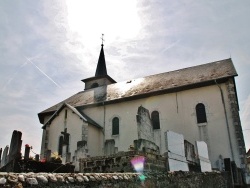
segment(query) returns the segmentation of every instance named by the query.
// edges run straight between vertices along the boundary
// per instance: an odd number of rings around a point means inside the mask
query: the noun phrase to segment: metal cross
[[[102,47],[103,45],[104,39],[104,35],[103,33],[101,38],[102,42]]]

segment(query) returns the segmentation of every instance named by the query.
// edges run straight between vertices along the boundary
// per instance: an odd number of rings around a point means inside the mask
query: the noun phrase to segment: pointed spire
[[[106,66],[105,57],[103,47],[104,46],[103,43],[104,40],[103,37],[104,34],[102,34],[102,38],[101,38],[102,40],[101,49],[99,57],[97,66],[95,76],[100,76],[107,75],[107,71]]]

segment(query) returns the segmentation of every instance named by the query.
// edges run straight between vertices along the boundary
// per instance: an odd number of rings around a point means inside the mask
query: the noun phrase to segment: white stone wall
[[[206,142],[208,146],[209,155],[213,169],[217,167],[220,154],[224,158],[230,158],[235,161],[238,167],[240,167],[240,158],[238,148],[229,101],[227,88],[225,84],[219,84],[222,90],[225,103],[225,112],[222,100],[221,93],[219,87],[215,85],[182,91],[180,92],[160,95],[129,101],[95,107],[84,108],[83,112],[104,128],[104,132],[92,126],[88,126],[88,149],[91,156],[104,155],[104,144],[105,140],[113,139],[118,152],[121,151],[128,151],[133,142],[138,139],[138,130],[136,118],[138,107],[141,106],[149,110],[150,115],[155,110],[159,112],[161,130],[154,130],[154,141],[159,147],[162,155],[166,152],[166,148],[164,132],[168,130],[184,135],[185,139],[194,145],[196,140]],[[48,142],[48,148],[53,152],[58,152],[59,137],[64,129],[66,125],[70,134],[70,147],[71,157],[73,156],[77,146],[77,141],[81,141],[83,121],[75,114],[73,114],[71,110],[67,108],[68,112],[67,123],[64,122],[64,112],[66,108],[64,108],[47,128],[49,133]],[[203,103],[206,109],[207,123],[197,124],[196,113],[195,108],[198,103]],[[112,135],[112,118],[118,117],[120,126],[119,131],[119,135]],[[227,121],[229,129],[231,141],[231,147],[230,145],[227,125]],[[44,140],[42,145],[45,145]]]
[[[216,162],[221,154],[223,158],[232,158],[224,110],[220,91],[218,85],[214,85],[200,88],[187,90],[180,92],[161,95],[130,101],[98,107],[86,108],[83,112],[105,128],[105,139],[115,139],[115,147],[117,147],[119,151],[127,151],[128,149],[135,139],[138,139],[138,132],[136,118],[138,107],[142,105],[144,108],[148,109],[150,113],[155,110],[159,111],[160,115],[160,120],[161,132],[159,136],[159,131],[155,131],[156,136],[155,137],[155,141],[158,145],[162,153],[166,152],[164,133],[168,130],[183,134],[185,139],[194,144],[196,140],[204,141],[207,143],[212,166],[216,168]],[[221,84],[225,101],[225,105],[226,109],[230,134],[234,157],[237,166],[240,166],[239,155],[232,119],[232,117],[230,109],[228,95],[225,84]],[[197,124],[195,107],[198,103],[202,103],[205,105],[207,118],[207,123]],[[112,120],[114,117],[118,117],[120,121],[120,134],[113,136],[112,133]]]
[[[60,133],[63,132],[66,127],[67,129],[67,133],[71,134],[70,135],[69,142],[69,151],[71,154],[71,162],[73,157],[77,148],[77,142],[82,140],[83,128],[83,126],[88,127],[87,132],[88,130],[88,138],[87,145],[89,149],[89,152],[90,156],[97,156],[101,154],[102,135],[101,130],[97,128],[92,125],[88,125],[88,123],[84,122],[79,116],[72,112],[72,110],[66,107],[53,119],[53,120],[50,125],[46,127],[46,129],[48,133],[48,145],[47,149],[51,150],[53,157],[53,154],[58,154],[59,142],[59,138],[62,134]],[[65,111],[67,108],[67,118],[65,122]],[[61,156],[64,158],[67,156]]]

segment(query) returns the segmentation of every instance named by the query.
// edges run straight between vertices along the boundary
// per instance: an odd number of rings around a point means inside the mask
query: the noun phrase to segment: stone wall
[[[235,132],[238,143],[239,154],[240,154],[241,165],[240,167],[244,169],[246,168],[246,156],[245,158],[246,151],[244,139],[239,113],[239,109],[237,101],[237,95],[234,81],[235,80],[231,79],[226,83],[227,88],[229,101],[231,108],[230,108],[231,110],[233,121]]]
[[[135,188],[142,187],[159,188],[163,188],[167,187],[174,188],[176,187],[181,188],[189,187],[196,188],[209,188],[213,187],[220,188],[231,188],[232,186],[229,180],[228,174],[224,173],[217,172],[201,173],[181,172],[163,173],[150,173],[148,172],[144,174],[144,179],[139,173],[77,173],[65,174],[39,173],[22,173],[18,174],[12,173],[0,173],[0,187],[14,187],[18,188],[27,187],[63,187],[67,188],[71,187],[100,188],[114,188],[118,187]]]
[[[119,152],[119,153],[107,156],[83,158],[79,160],[79,171],[82,172],[87,173],[100,173],[121,172],[134,172],[133,168],[130,162],[134,157],[143,156],[145,157],[145,164],[144,169],[147,170],[167,171],[166,164],[166,158],[163,157],[159,155],[155,155],[154,153],[141,152],[137,151],[130,151],[128,152]]]

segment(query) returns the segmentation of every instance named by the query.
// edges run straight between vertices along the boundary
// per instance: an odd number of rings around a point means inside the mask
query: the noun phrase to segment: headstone
[[[51,159],[51,150],[47,150],[46,153],[46,162],[49,162]]]
[[[5,166],[7,164],[8,160],[8,156],[9,146],[6,146],[4,150],[3,149],[3,153],[1,163],[1,167]]]
[[[62,149],[62,153],[61,157],[62,159],[62,163],[66,163],[67,151],[67,145],[63,145]]]
[[[8,162],[13,160],[16,159],[20,159],[21,157],[21,147],[22,143],[21,136],[22,138],[22,133],[19,131],[14,130],[12,136],[10,146],[8,160]]]
[[[149,141],[154,142],[154,135],[153,128],[149,113],[149,110],[141,106],[138,109],[137,115],[136,115],[138,131],[138,139],[142,139],[149,140]]]
[[[201,171],[204,172],[208,172],[212,171],[211,163],[209,159],[207,144],[203,141],[196,141],[196,144],[199,158],[200,162]]]
[[[72,162],[71,161],[71,153],[69,151],[66,155],[66,163]]]
[[[73,157],[73,161],[75,166],[75,170],[76,172],[79,171],[80,167],[79,160],[81,158],[86,158],[88,154],[87,143],[86,141],[78,141],[77,144],[77,150],[75,150],[75,155]]]
[[[234,182],[234,181],[232,173],[232,169],[231,162],[230,158],[224,158],[224,161],[225,171],[229,173],[231,177],[232,185]]]
[[[230,172],[230,174],[232,170],[231,167],[231,162],[230,158],[224,158],[225,171]]]
[[[166,131],[168,132],[165,132],[166,143],[166,147],[168,156],[168,161],[169,171],[189,171],[188,164],[188,163],[185,156],[184,142],[184,138],[182,134],[180,134],[170,131]]]
[[[115,140],[113,139],[108,139],[110,140],[106,140],[104,146],[104,154],[106,155],[110,155],[115,153]]]
[[[224,160],[222,156],[223,155],[219,155],[219,158],[216,163],[219,170],[219,171],[223,171],[224,169]]]
[[[186,140],[184,140],[185,152],[185,154],[187,161],[194,162],[195,164],[196,160],[195,153],[195,149],[194,145]]]
[[[37,161],[38,163],[39,159],[39,154],[36,154],[35,157],[35,161]]]
[[[30,150],[30,148],[28,144],[27,145],[26,143],[25,148],[24,160],[29,160]]]

